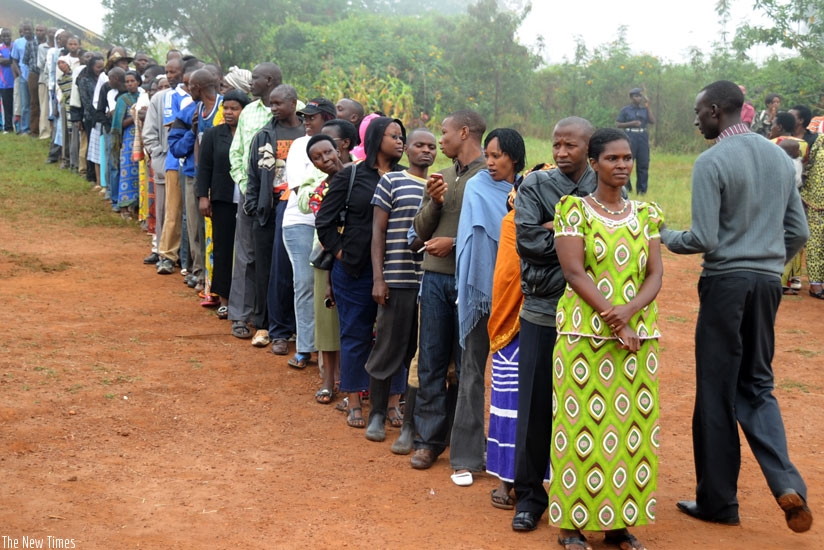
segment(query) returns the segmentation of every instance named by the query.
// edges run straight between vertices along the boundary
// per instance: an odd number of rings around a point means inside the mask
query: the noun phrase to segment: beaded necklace
[[[608,214],[616,216],[621,215],[625,213],[630,203],[626,199],[622,198],[623,204],[623,208],[617,211],[610,210],[595,197],[594,193],[590,193],[589,197],[593,200],[595,204]]]

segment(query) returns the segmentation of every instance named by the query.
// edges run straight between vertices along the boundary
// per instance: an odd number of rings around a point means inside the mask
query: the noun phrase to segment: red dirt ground
[[[445,456],[429,471],[412,471],[407,458],[388,452],[398,432],[390,428],[385,444],[366,442],[362,431],[345,427],[343,414],[313,401],[319,381],[316,365],[300,372],[287,367],[286,360],[231,337],[229,324],[202,307],[179,275],[161,277],[140,262],[149,251],[149,239],[133,227],[79,228],[68,222],[11,222],[0,217],[0,297],[6,310],[0,354],[0,545],[23,547],[25,536],[49,544],[48,536],[72,540],[74,548],[303,548],[308,547],[555,548],[557,531],[543,522],[537,531],[523,535],[510,530],[512,513],[491,507],[488,494],[498,480],[482,474],[470,489],[453,486]],[[746,445],[739,487],[742,527],[707,526],[676,512],[675,501],[693,496],[694,483],[690,428],[693,393],[693,332],[697,309],[696,287],[700,258],[665,255],[665,283],[659,299],[663,329],[660,385],[662,437],[657,525],[634,530],[650,549],[719,548],[729,549],[822,548],[822,455],[824,343],[821,338],[824,304],[805,295],[785,299],[779,312],[775,366],[778,397],[783,408],[792,458],[809,483],[809,503],[819,517],[811,532],[801,535],[790,533]],[[589,535],[594,549],[606,548],[598,535]]]

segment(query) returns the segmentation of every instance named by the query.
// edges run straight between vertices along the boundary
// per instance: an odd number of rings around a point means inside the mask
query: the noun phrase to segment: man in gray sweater
[[[705,138],[716,141],[713,147],[701,154],[694,165],[692,183],[692,225],[689,231],[661,230],[662,241],[670,251],[681,254],[703,253],[703,270],[698,286],[700,306],[696,331],[696,396],[693,420],[693,443],[697,482],[696,501],[678,501],[677,508],[687,515],[705,521],[730,525],[739,525],[737,483],[740,467],[740,448],[736,420],[741,427],[791,530],[798,532],[808,531],[813,519],[806,502],[806,486],[797,469],[790,463],[782,417],[773,390],[774,323],[782,294],[780,279],[785,262],[801,250],[809,235],[791,161],[779,147],[749,130],[739,119],[744,97],[736,83],[717,81],[702,89],[695,101],[696,124]]]

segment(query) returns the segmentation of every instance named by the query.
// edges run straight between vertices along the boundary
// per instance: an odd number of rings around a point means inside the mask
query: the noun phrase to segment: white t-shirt
[[[314,169],[314,165],[310,161],[306,152],[306,146],[311,136],[303,136],[293,141],[288,153],[286,163],[286,176],[290,191],[282,225],[284,227],[295,225],[308,225],[314,227],[315,219],[313,213],[305,214],[300,211],[298,204],[297,188],[304,182]]]

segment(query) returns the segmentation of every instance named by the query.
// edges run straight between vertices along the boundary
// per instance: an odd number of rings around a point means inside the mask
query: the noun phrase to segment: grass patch
[[[652,151],[650,164],[648,192],[644,200],[658,203],[663,210],[667,226],[673,229],[688,229],[691,221],[691,179],[692,167],[698,155],[692,154],[668,154]],[[525,137],[527,168],[543,162],[553,163],[552,146],[551,141]],[[451,161],[439,151],[430,173],[440,170],[450,165]],[[635,194],[631,198],[638,198]]]
[[[821,351],[817,351],[809,350],[801,348],[796,348],[788,351],[791,353],[795,353],[800,355],[805,358],[812,358],[817,356],[821,354]]]
[[[812,385],[799,381],[788,379],[782,380],[776,386],[783,391],[792,392],[810,393],[813,391],[819,391],[821,386]]]
[[[14,165],[14,170],[6,170],[0,181],[0,210],[5,218],[12,222],[41,223],[49,220],[74,222],[78,227],[126,227],[135,224],[123,220],[111,211],[109,204],[101,200],[99,194],[92,191],[88,182],[83,178],[67,170],[60,170],[56,164],[45,164],[49,143],[12,134],[0,135],[0,148],[7,163]]]
[[[66,261],[61,261],[54,263],[49,263],[42,260],[39,256],[25,253],[16,253],[4,249],[0,249],[0,256],[10,264],[10,269],[0,273],[0,278],[12,276],[19,271],[40,272],[50,274],[64,271],[70,268],[72,264]]]
[[[690,321],[686,318],[682,317],[673,315],[669,315],[666,319],[670,322],[681,323],[686,323]]]

